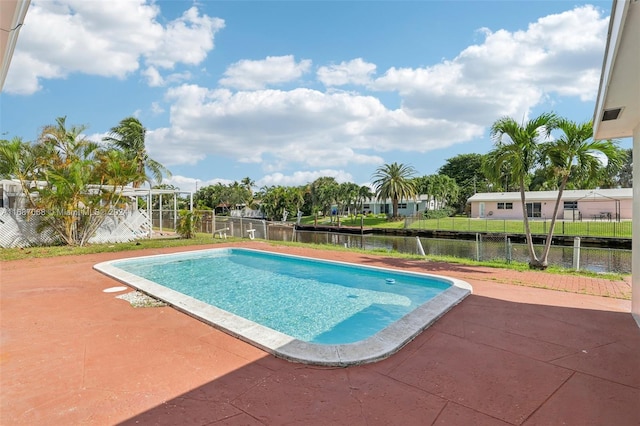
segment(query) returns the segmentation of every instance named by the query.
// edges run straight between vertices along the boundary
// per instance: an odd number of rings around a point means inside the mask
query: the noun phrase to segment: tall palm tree
[[[521,201],[523,218],[527,240],[527,244],[530,260],[530,267],[540,269],[542,265],[534,250],[526,206],[525,192],[531,171],[538,162],[540,157],[539,143],[550,136],[552,130],[556,127],[558,119],[554,113],[544,113],[537,117],[521,124],[510,117],[502,117],[491,126],[491,135],[495,142],[495,148],[488,153],[484,171],[488,178],[496,182],[500,182],[506,177],[518,183]]]
[[[398,206],[399,200],[415,198],[417,193],[413,178],[416,172],[413,166],[395,163],[382,165],[377,169],[373,176],[374,180],[373,185],[376,191],[376,195],[379,200],[392,199],[392,218],[398,218]]]
[[[544,249],[540,259],[540,266],[546,268],[548,264],[548,257],[557,216],[563,192],[570,178],[577,178],[583,181],[591,180],[600,174],[605,166],[601,160],[606,158],[608,166],[618,167],[623,161],[624,152],[619,149],[616,141],[608,140],[597,141],[593,139],[593,126],[591,121],[584,122],[579,124],[563,118],[558,120],[556,124],[557,128],[562,131],[563,135],[554,141],[543,144],[541,150],[543,160],[549,163],[558,181],[558,193]]]
[[[128,117],[121,120],[119,124],[111,129],[108,136],[104,137],[103,140],[122,150],[130,160],[135,162],[137,166],[139,175],[144,177],[133,182],[133,186],[136,188],[146,181],[151,183],[147,171],[151,174],[154,180],[158,183],[162,183],[163,174],[170,178],[171,174],[170,171],[160,163],[149,157],[146,149],[145,142],[146,130],[140,121],[134,117]]]
[[[357,211],[362,212],[365,201],[369,200],[375,196],[371,189],[368,185],[363,185],[359,187],[357,196],[356,201],[356,207]]]

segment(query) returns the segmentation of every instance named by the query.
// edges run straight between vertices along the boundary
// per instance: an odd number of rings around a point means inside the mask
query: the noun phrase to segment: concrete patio
[[[521,272],[293,247],[277,247],[260,241],[242,246],[386,267],[407,269],[461,278],[473,285],[474,293],[396,354],[378,363],[346,368],[324,368],[283,361],[169,307],[137,308],[103,290],[121,284],[91,269],[94,264],[105,260],[185,250],[166,249],[3,262],[0,266],[0,425],[28,424],[66,425],[81,424],[237,425],[290,424],[313,425],[640,425],[640,329],[630,314],[630,301],[617,298],[629,295],[630,282],[532,272]]]

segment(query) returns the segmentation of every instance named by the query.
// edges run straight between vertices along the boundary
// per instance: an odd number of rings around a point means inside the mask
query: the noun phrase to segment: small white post
[[[581,241],[580,237],[574,237],[574,241],[573,260],[573,267],[576,271],[580,269],[580,241]]]
[[[420,240],[418,236],[416,236],[417,247],[418,251],[421,256],[425,256],[425,253],[422,245]]]

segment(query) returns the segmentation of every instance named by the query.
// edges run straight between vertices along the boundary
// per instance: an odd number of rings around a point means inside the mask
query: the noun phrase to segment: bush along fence
[[[0,247],[4,248],[55,245],[60,243],[54,232],[48,229],[38,229],[41,215],[39,210],[0,208]],[[126,242],[149,237],[151,230],[151,222],[145,210],[118,210],[106,216],[103,222],[88,241],[90,243],[109,243]]]

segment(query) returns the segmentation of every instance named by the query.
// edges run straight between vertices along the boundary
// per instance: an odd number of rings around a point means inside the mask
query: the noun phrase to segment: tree
[[[312,211],[317,222],[317,212],[321,211],[324,216],[329,215],[333,201],[335,200],[339,185],[334,177],[320,177],[310,184],[310,188]]]
[[[593,127],[591,121],[578,124],[566,119],[559,119],[556,123],[557,128],[563,132],[562,136],[551,142],[546,143],[540,146],[543,162],[548,162],[558,182],[558,193],[553,212],[544,249],[539,261],[535,266],[543,269],[548,266],[548,256],[562,195],[571,177],[587,182],[600,175],[604,167],[601,159],[606,158],[607,164],[617,168],[622,162],[624,153],[618,149],[617,142],[606,140],[599,141],[593,140]]]
[[[244,194],[245,194],[244,203],[247,207],[252,209],[255,207],[255,203],[253,187],[255,186],[255,181],[248,177],[244,177],[240,182],[245,189]]]
[[[181,237],[181,238],[188,239],[194,238],[196,235],[196,229],[200,222],[200,218],[193,211],[187,210],[179,210],[179,219],[177,224],[176,231]]]
[[[121,189],[127,183],[138,178],[135,165],[125,157],[122,152],[102,149],[97,143],[87,140],[83,135],[85,126],[75,126],[67,127],[65,117],[59,117],[55,124],[44,126],[36,143],[27,143],[17,140],[0,145],[0,162],[3,174],[20,180],[23,192],[27,200],[28,206],[39,218],[38,231],[49,230],[63,242],[68,245],[84,245],[94,234],[114,207],[118,207],[121,199]]]
[[[371,189],[368,185],[363,185],[359,187],[357,196],[356,201],[356,207],[357,211],[362,212],[365,201],[372,199],[375,195]]]
[[[39,158],[35,155],[35,150],[31,144],[23,141],[21,138],[14,138],[10,141],[6,140],[0,140],[0,178],[13,179],[18,179],[21,185],[21,189],[27,200],[30,208],[34,206],[34,202],[31,189],[37,187],[38,183],[38,177],[37,175]]]
[[[414,198],[418,195],[413,180],[415,170],[412,166],[395,163],[382,165],[377,169],[373,176],[374,180],[373,185],[376,191],[376,195],[379,200],[392,199],[392,218],[398,218],[398,206],[399,200]]]
[[[450,204],[453,204],[458,198],[460,190],[455,180],[448,176],[443,174],[435,174],[416,178],[414,180],[417,192],[428,196],[429,202],[433,201],[434,209],[438,210]]]
[[[490,183],[483,172],[483,164],[485,160],[485,155],[473,153],[469,154],[461,154],[451,158],[447,159],[445,164],[438,169],[438,174],[447,176],[454,179],[459,189],[458,195],[449,199],[450,206],[455,207],[461,214],[464,211],[467,204],[467,200],[474,194],[478,192],[489,192],[490,188]]]
[[[487,160],[484,166],[484,171],[487,177],[495,182],[499,182],[506,177],[518,183],[520,194],[523,218],[530,260],[529,264],[531,268],[544,268],[534,250],[526,206],[525,192],[530,174],[535,165],[539,163],[540,155],[539,144],[542,139],[548,138],[557,124],[558,119],[554,113],[545,113],[533,119],[520,124],[510,117],[502,117],[491,126],[491,135],[495,142],[495,148],[487,154]]]
[[[621,161],[617,164],[608,163],[604,169],[602,174],[603,176],[598,180],[598,184],[592,187],[609,188],[614,188],[618,187],[623,188],[633,188],[633,151],[631,148],[625,149],[620,148],[620,154]]]
[[[340,184],[339,184],[337,201],[339,213],[345,214],[345,209],[351,215],[355,209],[355,205],[360,187],[356,184],[351,182],[345,182]]]
[[[617,186],[624,188],[631,188],[633,185],[633,152],[631,148],[630,148],[625,151],[626,155],[624,159],[623,163],[618,172],[616,182]]]
[[[269,219],[276,220],[285,217],[284,212],[290,213],[298,211],[302,206],[304,200],[302,187],[270,186],[272,187],[265,187],[261,189],[261,209]]]
[[[145,143],[146,130],[138,119],[134,117],[128,117],[121,120],[119,124],[111,129],[108,136],[104,137],[103,141],[109,142],[113,146],[123,151],[127,157],[137,165],[137,174],[141,176],[138,180],[133,182],[133,187],[138,188],[142,183],[147,182],[151,183],[149,173],[158,184],[162,183],[163,174],[170,178],[171,172],[161,164],[148,156]]]

